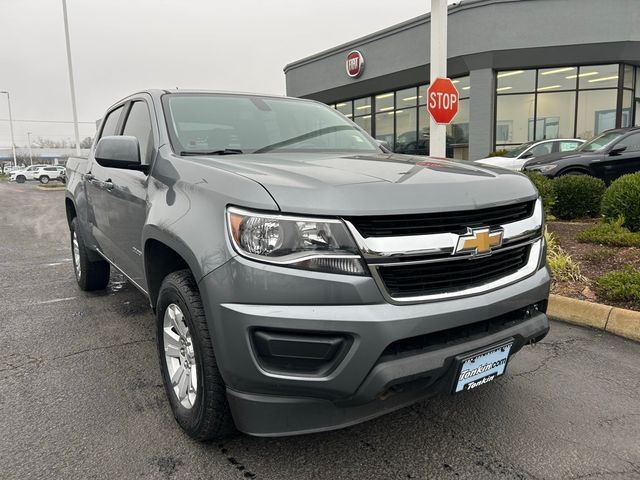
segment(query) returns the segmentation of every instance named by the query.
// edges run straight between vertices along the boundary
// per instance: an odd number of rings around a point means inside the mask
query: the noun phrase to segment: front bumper
[[[393,305],[384,301],[372,278],[310,273],[286,268],[261,265],[236,257],[201,280],[200,287],[219,366],[227,387],[227,394],[234,420],[239,430],[253,435],[270,436],[308,433],[344,427],[397,409],[438,392],[449,391],[455,376],[456,357],[509,339],[513,340],[512,354],[528,343],[543,338],[549,327],[546,315],[531,306],[544,304],[549,294],[549,273],[545,267],[515,284],[476,296],[411,305]],[[345,353],[332,368],[317,374],[275,371],[265,367],[256,351],[254,331],[261,330],[346,335],[351,339]],[[465,326],[490,321],[495,318],[508,319],[502,328],[479,334],[463,336],[394,355],[387,354],[391,345],[408,339],[423,338],[446,331],[458,331]],[[291,304],[294,291],[296,305]]]

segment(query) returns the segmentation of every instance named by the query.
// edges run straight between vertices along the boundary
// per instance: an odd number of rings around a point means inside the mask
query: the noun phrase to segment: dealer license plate
[[[454,391],[456,393],[466,390],[471,390],[479,386],[490,382],[505,372],[510,350],[514,343],[510,342],[472,355],[462,359]]]

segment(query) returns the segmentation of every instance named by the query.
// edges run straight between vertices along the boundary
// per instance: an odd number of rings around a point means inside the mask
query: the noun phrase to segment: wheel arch
[[[143,234],[144,241],[143,256],[147,290],[152,307],[155,309],[161,284],[167,275],[178,270],[189,269],[197,282],[202,276],[202,271],[193,252],[179,239],[156,228],[147,226]]]
[[[76,216],[77,218],[77,212],[75,204],[73,200],[68,196],[66,196],[65,199],[65,207],[67,222],[70,227],[72,221]]]
[[[578,172],[584,174],[593,176],[592,172],[590,171],[588,167],[577,165],[571,165],[560,170],[556,176],[557,177],[564,175],[569,174],[572,172]]]

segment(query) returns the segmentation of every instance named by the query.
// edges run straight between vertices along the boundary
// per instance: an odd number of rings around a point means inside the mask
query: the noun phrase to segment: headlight
[[[363,263],[357,247],[343,222],[337,219],[329,219],[309,218],[252,212],[229,206],[227,210],[228,230],[232,244],[240,255],[255,260],[277,265],[324,272],[357,275],[368,275],[367,270]]]
[[[558,166],[554,164],[547,164],[545,165],[536,165],[528,167],[527,166],[527,170],[533,171],[537,171],[541,173],[546,173],[556,168]]]

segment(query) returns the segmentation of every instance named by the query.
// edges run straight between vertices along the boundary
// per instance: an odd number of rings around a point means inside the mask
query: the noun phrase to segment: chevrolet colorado
[[[66,208],[76,281],[84,291],[106,288],[112,266],[126,276],[149,300],[156,317],[159,361],[168,399],[177,422],[193,439],[220,438],[235,430],[262,436],[300,434],[344,427],[389,412],[439,392],[459,393],[486,384],[504,373],[510,357],[527,344],[542,340],[549,328],[546,312],[550,278],[545,259],[543,210],[536,190],[524,175],[471,163],[390,153],[356,125],[328,106],[310,100],[220,92],[152,90],[134,94],[114,104],[105,114],[88,159],[71,158],[67,164]]]

